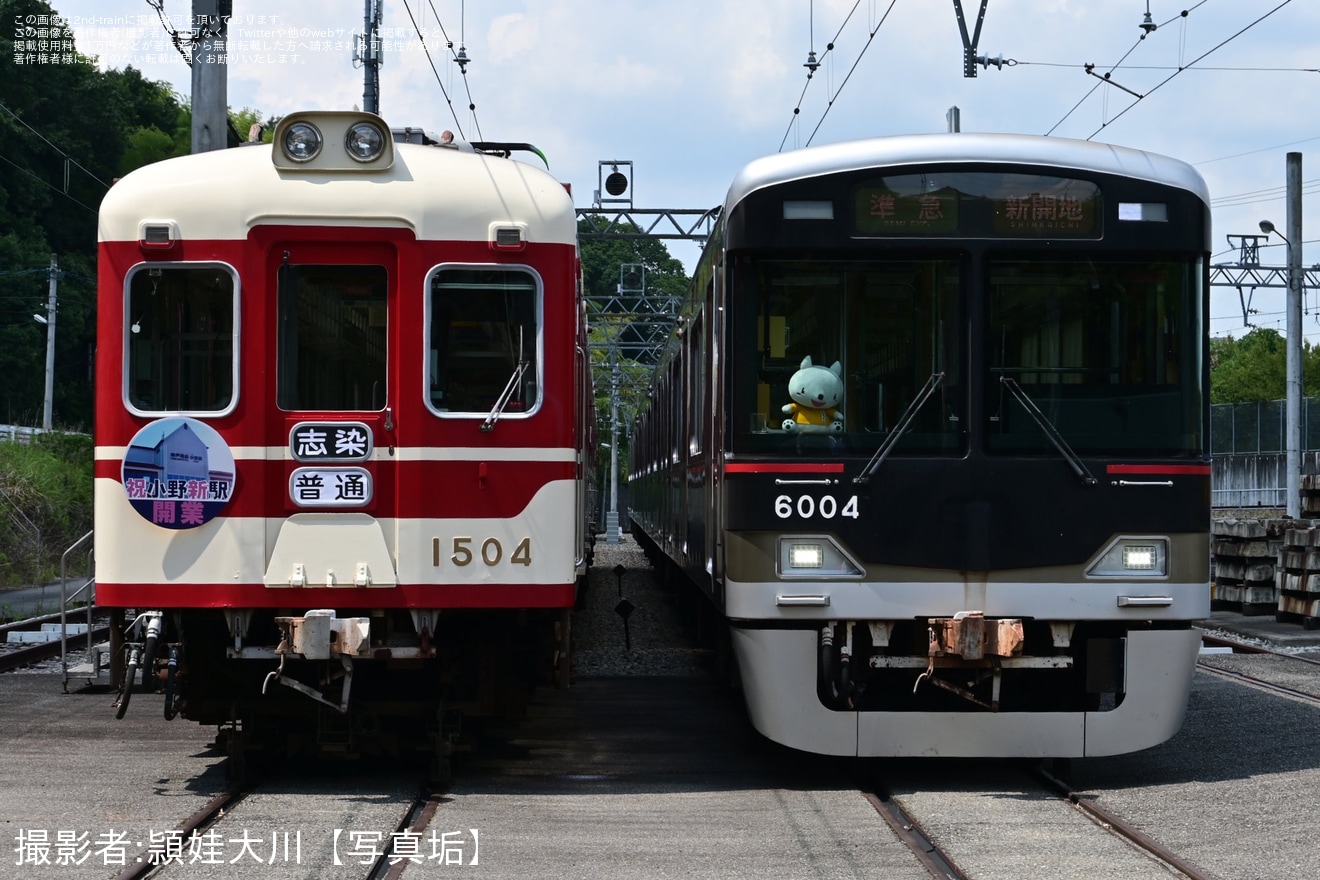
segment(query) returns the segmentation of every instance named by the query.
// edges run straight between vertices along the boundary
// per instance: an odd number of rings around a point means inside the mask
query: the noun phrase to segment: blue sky
[[[989,0],[977,51],[1004,62],[963,77],[963,43],[951,0],[385,0],[380,111],[391,124],[460,131],[470,139],[529,141],[540,147],[581,208],[590,205],[604,159],[632,161],[634,205],[639,208],[708,208],[721,202],[733,175],[749,160],[785,149],[879,135],[946,130],[946,111],[957,106],[963,131],[1006,131],[1091,139],[1160,152],[1191,162],[1205,176],[1213,198],[1216,261],[1235,261],[1226,235],[1257,233],[1262,218],[1285,230],[1285,153],[1303,152],[1305,264],[1320,262],[1320,235],[1306,232],[1320,207],[1320,4],[1307,0]],[[230,106],[281,115],[300,109],[362,106],[362,72],[351,63],[352,36],[363,28],[364,0],[234,0],[228,85]],[[189,73],[149,0],[56,0],[52,6],[71,21],[80,50],[113,67],[132,65],[188,95]],[[1212,334],[1245,333],[1237,291],[1214,288]],[[1256,325],[1284,328],[1284,293],[1260,289],[1253,297]],[[153,0],[175,29],[186,29],[190,0]],[[1320,294],[1307,294],[1307,337],[1320,342]],[[1277,236],[1260,254],[1264,265],[1284,265],[1286,250]],[[696,248],[673,242],[673,254],[691,265]],[[969,31],[975,26],[979,0],[963,0]],[[470,60],[463,76],[452,56],[461,46]],[[812,50],[821,64],[809,81],[805,65]],[[1154,31],[1142,30],[1148,10]]]

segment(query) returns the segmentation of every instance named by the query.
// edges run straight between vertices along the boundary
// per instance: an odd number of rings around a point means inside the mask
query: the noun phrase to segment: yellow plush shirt
[[[793,421],[797,424],[827,427],[833,423],[837,410],[832,408],[818,409],[790,402],[791,413]]]

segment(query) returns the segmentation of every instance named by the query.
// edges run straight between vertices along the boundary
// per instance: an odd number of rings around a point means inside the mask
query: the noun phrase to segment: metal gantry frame
[[[620,424],[621,407],[629,417],[640,410],[650,387],[653,370],[673,331],[682,301],[682,295],[654,295],[646,283],[646,269],[643,263],[621,263],[618,283],[611,294],[586,294],[593,333],[589,343],[594,382],[597,389],[609,388],[610,436],[609,504],[606,513],[606,542],[619,542],[621,530],[618,507],[619,441],[628,429]],[[588,220],[593,231],[580,233],[580,239],[685,240],[705,244],[722,207],[648,209],[635,207],[633,194],[634,168],[630,160],[612,159],[598,161],[598,184],[591,207],[576,209],[577,221]]]
[[[1249,317],[1255,310],[1251,307],[1252,295],[1257,288],[1289,288],[1289,266],[1261,266],[1259,259],[1260,243],[1269,237],[1265,234],[1226,235],[1229,244],[1238,250],[1238,262],[1231,264],[1211,264],[1210,269],[1210,286],[1232,287],[1237,289],[1242,310],[1244,326],[1253,326]],[[1303,296],[1308,289],[1320,290],[1320,264],[1302,268],[1301,289]]]

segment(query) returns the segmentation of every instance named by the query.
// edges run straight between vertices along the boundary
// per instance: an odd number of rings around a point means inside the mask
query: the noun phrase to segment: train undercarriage
[[[1017,618],[987,618],[980,612],[967,612],[950,617],[899,621],[848,621],[827,623],[819,629],[818,697],[824,706],[838,710],[883,711],[962,711],[971,712],[1110,711],[1122,703],[1126,691],[1125,626],[1115,622],[1034,621]]]
[[[113,677],[119,688],[115,712],[123,718],[133,691],[164,691],[164,713],[218,728],[216,744],[230,755],[230,775],[247,776],[250,761],[309,756],[427,758],[433,780],[447,780],[454,751],[470,747],[476,733],[493,722],[519,720],[537,686],[566,686],[570,669],[571,634],[569,609],[421,611],[403,609],[351,610],[316,609],[302,614],[266,609],[223,610],[147,611],[132,619],[119,610],[118,645],[112,644]]]

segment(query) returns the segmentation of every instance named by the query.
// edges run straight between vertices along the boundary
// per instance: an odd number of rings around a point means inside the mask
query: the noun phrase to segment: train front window
[[[1199,261],[996,259],[991,261],[985,345],[989,370],[985,381],[987,449],[994,452],[1057,454],[1046,430],[1014,393],[1013,383],[1078,454],[1179,454],[1198,456],[1203,452],[1201,336],[1202,266]]]
[[[539,365],[540,288],[536,276],[527,269],[498,266],[441,267],[431,276],[427,306],[427,373],[428,403],[436,413],[516,416],[531,411],[538,401]]]
[[[387,289],[389,280],[385,267],[376,265],[283,265],[278,272],[278,356],[277,401],[282,410],[378,411],[386,406]]]
[[[734,296],[744,304],[738,311],[738,364],[756,365],[736,375],[733,414],[734,450],[752,452],[835,450],[865,452],[875,450],[912,407],[912,417],[894,453],[950,453],[964,448],[964,382],[960,354],[963,349],[958,312],[960,270],[957,259],[876,261],[760,261],[738,269]],[[789,382],[810,357],[811,366],[837,371],[843,397],[833,405],[816,408]],[[935,376],[934,392],[922,399],[922,390]]]
[[[124,371],[124,395],[130,409],[137,412],[224,412],[234,404],[236,282],[231,268],[218,265],[154,265],[138,266],[128,279],[125,312],[126,367]]]

